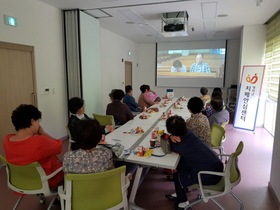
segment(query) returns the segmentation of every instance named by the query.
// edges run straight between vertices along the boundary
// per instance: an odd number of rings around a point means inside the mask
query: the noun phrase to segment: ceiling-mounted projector
[[[164,31],[170,32],[171,31],[179,31],[184,30],[184,24],[168,24],[164,26]]]
[[[187,27],[188,13],[185,11],[181,11],[177,12],[165,13],[161,14],[162,20],[162,35],[166,37],[183,36],[188,36],[187,31]]]

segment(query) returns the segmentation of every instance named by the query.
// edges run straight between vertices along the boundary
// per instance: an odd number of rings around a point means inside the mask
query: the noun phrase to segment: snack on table
[[[166,119],[167,117],[166,118],[166,113],[164,111],[162,115],[160,118],[162,119]]]
[[[152,149],[146,148],[142,146],[137,146],[137,147],[133,152],[133,154],[139,157],[147,157],[151,155],[153,151]]]
[[[143,134],[144,133],[144,129],[141,128],[141,126],[139,126],[134,129],[132,129],[128,132],[123,132],[123,134]]]
[[[160,110],[156,107],[152,108],[149,108],[147,112],[151,113],[158,112]]]
[[[141,114],[140,114],[139,118],[142,119],[148,119],[148,115],[147,115],[143,113]]]
[[[182,109],[184,108],[180,105],[179,101],[178,103],[174,103],[173,108],[176,109]]]

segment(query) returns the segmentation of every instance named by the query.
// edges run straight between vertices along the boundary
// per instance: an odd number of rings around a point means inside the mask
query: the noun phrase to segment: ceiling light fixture
[[[220,18],[227,17],[229,16],[226,14],[220,14],[218,15],[216,16],[218,17],[222,17]]]

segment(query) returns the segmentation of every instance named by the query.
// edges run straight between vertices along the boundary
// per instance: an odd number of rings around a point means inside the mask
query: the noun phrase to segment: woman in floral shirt
[[[66,152],[63,159],[63,165],[65,173],[79,173],[79,174],[100,172],[109,170],[114,168],[113,161],[113,155],[110,149],[104,147],[96,148],[96,146],[100,141],[102,137],[102,129],[101,129],[98,121],[94,119],[89,119],[87,120],[81,120],[78,124],[73,133],[73,139],[75,139],[77,146],[81,149]]]
[[[188,105],[187,106],[191,114],[191,118],[187,119],[186,121],[186,125],[187,129],[189,129],[197,136],[208,146],[210,147],[211,145],[211,134],[209,122],[206,116],[202,114],[202,110],[204,106],[204,105],[203,101],[199,98],[197,97],[193,97],[188,101]]]

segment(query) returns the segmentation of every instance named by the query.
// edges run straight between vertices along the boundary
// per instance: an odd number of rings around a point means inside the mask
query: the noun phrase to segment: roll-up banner
[[[254,131],[256,122],[259,103],[262,85],[265,67],[265,65],[247,65],[243,67],[242,75],[239,86],[238,95],[237,105],[235,110],[234,123],[232,127],[251,131]]]

